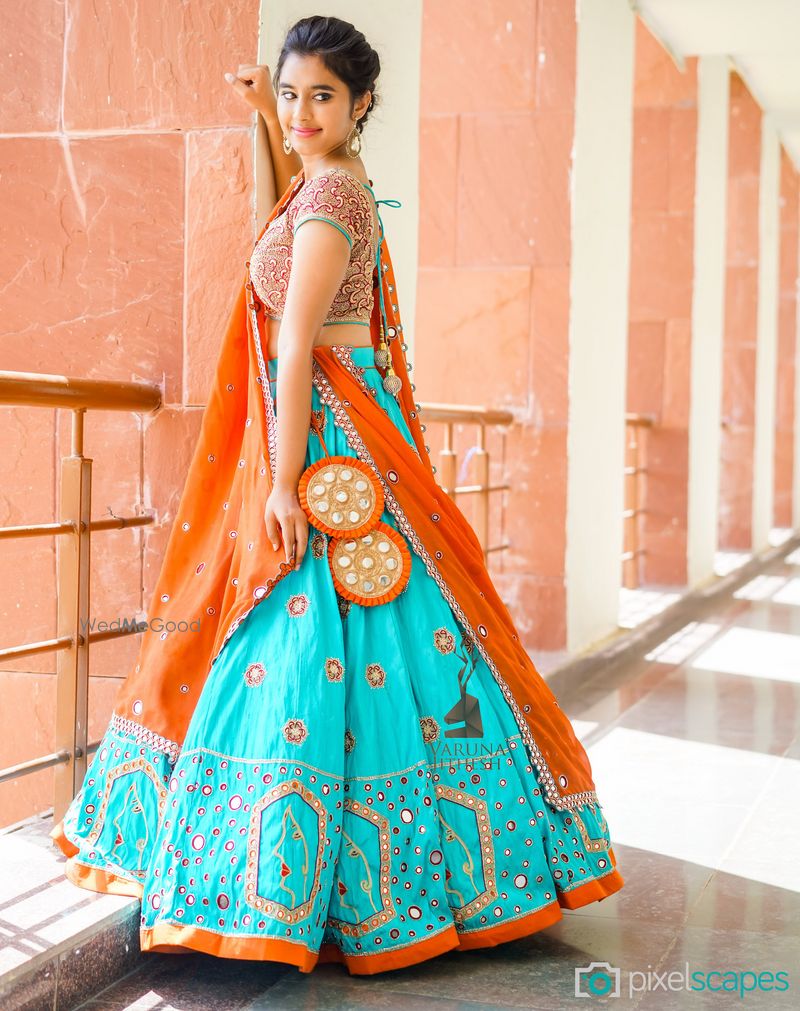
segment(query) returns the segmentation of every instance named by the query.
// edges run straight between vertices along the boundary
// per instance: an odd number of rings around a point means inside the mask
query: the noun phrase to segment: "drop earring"
[[[349,133],[345,146],[346,152],[350,158],[356,158],[360,154],[361,148],[361,140],[360,133],[357,131],[356,126],[357,120],[356,120],[350,134]],[[357,140],[358,144],[356,148],[353,148],[353,139]]]
[[[292,149],[292,145],[290,140],[283,134],[283,149],[286,154],[291,153]]]

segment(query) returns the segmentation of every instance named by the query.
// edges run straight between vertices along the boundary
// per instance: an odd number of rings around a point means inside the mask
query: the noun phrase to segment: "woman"
[[[489,946],[539,930],[561,918],[561,911],[602,899],[623,887],[585,750],[527,654],[486,570],[480,544],[457,507],[436,483],[407,370],[394,274],[378,206],[358,149],[375,90],[379,59],[355,27],[336,18],[310,17],[291,27],[277,62],[274,100],[256,67],[232,83],[267,121],[280,198],[259,238],[228,325],[199,439],[152,602],[138,663],[119,691],[111,721],[78,795],[51,834],[66,855],[69,879],[91,889],[142,896],[141,945],[147,951],[199,950],[226,957],[284,961],[308,973],[319,961],[342,961],[351,973],[368,974],[413,964],[448,950]]]

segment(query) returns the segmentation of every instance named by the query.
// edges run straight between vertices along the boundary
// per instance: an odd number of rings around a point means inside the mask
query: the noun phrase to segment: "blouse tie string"
[[[402,384],[401,380],[393,370],[390,353],[387,342],[387,336],[389,329],[385,308],[383,288],[383,272],[381,268],[381,249],[384,239],[384,231],[383,222],[377,205],[384,204],[391,207],[398,208],[402,206],[401,201],[391,198],[375,200],[380,229],[380,233],[376,255],[376,264],[378,271],[378,283],[380,314],[380,345],[375,354],[376,365],[386,368],[386,373],[383,379],[383,386],[386,391],[396,397],[400,391]]]

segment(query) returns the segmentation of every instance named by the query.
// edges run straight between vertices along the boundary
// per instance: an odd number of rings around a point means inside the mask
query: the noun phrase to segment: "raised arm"
[[[281,195],[288,186],[292,176],[298,174],[302,167],[302,162],[298,154],[293,150],[287,155],[283,147],[283,136],[277,113],[277,100],[272,85],[268,65],[240,65],[237,75],[225,74],[226,79],[233,89],[247,104],[261,115],[265,123],[270,157],[272,163],[277,195]]]

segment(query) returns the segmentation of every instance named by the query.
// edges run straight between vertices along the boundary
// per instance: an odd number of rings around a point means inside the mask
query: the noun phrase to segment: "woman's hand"
[[[226,73],[225,78],[234,90],[249,106],[262,114],[264,118],[273,117],[277,119],[277,101],[272,85],[269,67],[265,65],[250,65],[240,64],[237,75]]]
[[[308,519],[299,502],[297,490],[286,486],[274,485],[266,503],[264,517],[267,534],[275,549],[278,550],[281,535],[284,543],[285,556],[287,563],[295,554],[295,568],[299,568],[305,555],[308,539]]]

